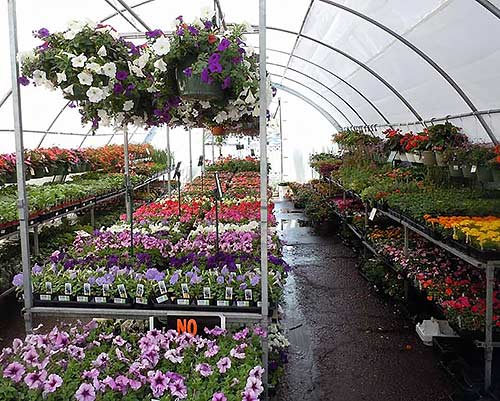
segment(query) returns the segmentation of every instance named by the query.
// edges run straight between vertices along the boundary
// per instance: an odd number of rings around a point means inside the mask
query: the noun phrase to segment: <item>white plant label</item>
[[[373,221],[376,215],[377,211],[377,209],[376,208],[372,208],[372,209],[369,216],[369,220],[372,221]]]
[[[472,165],[471,168],[471,173],[476,173],[477,171],[477,167],[476,165]]]

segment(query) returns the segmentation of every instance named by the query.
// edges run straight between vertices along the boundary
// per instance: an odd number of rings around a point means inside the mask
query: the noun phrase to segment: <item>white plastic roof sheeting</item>
[[[268,68],[273,81],[304,96],[341,126],[368,126],[380,132],[385,126],[409,123],[408,129],[420,130],[424,124],[410,125],[421,120],[464,115],[451,121],[462,127],[472,140],[487,142],[500,139],[500,67],[500,0],[421,0],[412,2],[401,0],[267,0],[267,26]],[[127,0],[140,19],[135,18],[116,0],[89,0],[80,2],[17,0],[19,50],[28,50],[40,43],[30,35],[32,30],[45,27],[52,31],[63,30],[70,19],[104,20],[122,33],[146,31],[146,26],[170,31],[174,19],[180,14],[188,21],[199,16],[202,8],[215,9],[214,0],[185,0],[181,1],[149,0]],[[45,136],[43,146],[55,145],[73,147],[80,145],[89,128],[81,126],[77,109],[64,108],[66,103],[60,93],[30,86],[22,88],[22,105],[26,147],[36,147],[48,129],[59,134]],[[226,23],[247,21],[255,27],[258,23],[258,0],[219,0]],[[5,2],[0,8],[0,44],[3,52],[0,58],[0,100],[10,89],[7,7]],[[109,143],[121,143],[121,135],[111,137],[112,129],[100,128],[97,135],[84,140],[84,146],[97,146]],[[0,109],[0,130],[13,130],[12,103],[9,98]],[[12,151],[14,147],[13,133],[1,132],[0,152]],[[258,37],[255,32],[248,35],[247,44],[257,47]],[[146,133],[140,129],[133,137],[132,142],[143,140]],[[293,135],[302,135],[295,127],[288,127]],[[323,133],[329,137],[331,131]]]

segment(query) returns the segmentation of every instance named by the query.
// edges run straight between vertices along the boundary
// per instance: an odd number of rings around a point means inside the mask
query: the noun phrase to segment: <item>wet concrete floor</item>
[[[290,202],[277,202],[276,210],[284,246],[284,257],[294,270],[288,279],[285,292],[285,324],[291,344],[289,360],[281,387],[279,399],[283,401],[315,400],[328,401],[437,401],[446,400],[453,389],[443,371],[439,369],[431,347],[424,346],[416,335],[414,325],[405,319],[391,306],[384,303],[356,271],[357,256],[337,239],[315,236],[308,227],[302,227],[299,220],[306,219],[299,212],[288,213],[293,209]]]

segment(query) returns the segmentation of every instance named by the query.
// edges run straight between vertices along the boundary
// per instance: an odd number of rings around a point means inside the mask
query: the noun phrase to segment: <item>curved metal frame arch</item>
[[[363,98],[380,116],[384,120],[386,124],[390,125],[391,124],[384,114],[379,110],[375,104],[371,101],[359,90],[347,81],[338,75],[330,71],[322,66],[311,61],[301,57],[294,54],[290,57],[300,60],[320,69],[336,78],[345,84]],[[267,50],[270,51],[282,54],[289,55],[290,53],[281,50],[268,48]]]
[[[288,66],[288,67],[285,66],[280,64],[268,62],[265,64],[280,67],[294,72],[302,75],[303,76],[308,78],[317,83],[336,96],[350,108],[362,122],[365,126],[367,125],[366,121],[361,117],[357,110],[352,107],[346,100],[337,93],[324,84],[318,80],[302,72],[292,68]]]
[[[316,103],[299,92],[285,85],[278,83],[273,83],[277,88],[297,97],[307,103],[315,109],[325,117],[332,125],[337,131],[341,131],[342,129],[341,125],[338,122],[333,116],[318,105]]]
[[[453,79],[440,65],[419,48],[405,38],[383,24],[360,12],[343,5],[330,0],[318,0],[321,2],[340,9],[356,16],[381,29],[416,53],[424,60],[444,79],[448,82],[464,102],[468,105],[472,112],[477,113],[479,110],[458,84]],[[494,143],[499,144],[490,126],[487,124],[485,119],[480,115],[476,115],[476,116],[483,128]],[[486,7],[486,3],[490,3],[483,0],[479,3]]]
[[[478,3],[485,8],[494,15],[498,18],[500,19],[500,9],[490,2],[491,1],[485,0],[476,0],[477,4]]]
[[[319,40],[303,34],[301,34],[301,38],[306,39],[321,45],[347,58],[361,67],[373,76],[378,80],[392,92],[408,109],[417,119],[421,123],[425,126],[423,122],[423,118],[419,114],[413,107],[405,98],[402,94],[397,91],[394,87],[375,71],[365,64],[353,56],[337,48],[323,42]],[[293,35],[297,35],[297,32],[296,32],[281,28],[267,26],[267,29],[275,31],[289,34]]]
[[[336,110],[337,110],[352,128],[353,124],[352,123],[342,111],[323,95],[314,89],[310,88],[310,87],[303,83],[290,78],[285,77],[285,79],[286,79],[299,85],[309,90],[314,93],[325,101],[329,104]],[[281,75],[272,73],[269,73],[270,77],[271,76],[281,77]]]

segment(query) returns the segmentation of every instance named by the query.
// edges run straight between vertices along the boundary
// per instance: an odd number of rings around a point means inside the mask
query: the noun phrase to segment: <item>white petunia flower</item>
[[[209,109],[211,106],[209,101],[199,101],[199,103],[202,107],[204,109]]]
[[[46,71],[36,70],[33,72],[33,79],[34,81],[37,86],[41,86],[44,85],[47,79],[46,76]]]
[[[252,114],[253,117],[259,117],[260,115],[260,109],[259,105],[256,105],[256,106],[253,111]]]
[[[144,78],[145,76],[142,71],[142,69],[134,65],[130,62],[128,62],[128,64],[130,72],[138,77],[140,77]]]
[[[103,86],[101,89],[103,90],[104,98],[106,98],[110,96],[112,92],[112,88],[109,86]]]
[[[170,43],[168,39],[168,38],[162,36],[158,38],[155,42],[152,47],[154,52],[158,55],[163,56],[161,55],[166,55],[170,50]]]
[[[250,90],[245,100],[246,103],[250,105],[254,104],[256,101],[256,99],[251,91]]]
[[[98,55],[102,57],[108,56],[107,55],[107,51],[105,47],[103,46],[101,46],[98,51],[97,54]]]
[[[211,10],[208,6],[203,6],[200,11],[201,11],[200,16],[201,18],[205,19],[209,19],[211,16],[212,11]]]
[[[159,70],[163,72],[165,72],[167,69],[167,65],[161,58],[154,62],[154,67]]]
[[[255,48],[254,47],[250,45],[251,46],[248,46],[246,51],[248,56],[252,56],[255,52]]]
[[[139,58],[135,59],[133,63],[140,68],[144,68],[149,60],[150,57],[148,53],[143,53]]]
[[[67,87],[63,89],[63,92],[71,95],[74,95],[74,93],[73,89],[74,85],[72,84]]]
[[[80,84],[89,86],[91,85],[93,81],[93,77],[91,73],[84,71],[83,71],[77,75],[77,76],[79,80]]]
[[[127,100],[126,102],[125,100],[123,107],[123,111],[125,111],[126,112],[131,110],[134,106],[134,101],[132,100]]]
[[[87,27],[87,22],[78,20],[72,20],[68,22],[68,29],[77,33],[81,31],[86,25]]]
[[[96,73],[100,73],[102,68],[99,64],[94,62],[91,62],[86,64],[85,68],[90,71]]]
[[[116,64],[112,62],[109,62],[103,65],[101,70],[103,74],[111,78],[114,78],[116,74],[117,70]]]
[[[18,52],[17,57],[18,62],[22,64],[27,60],[28,60],[34,57],[35,55],[34,51],[32,50],[28,50],[30,51]]]
[[[101,120],[100,119],[101,126],[109,126],[111,121],[110,120],[109,116],[106,110],[102,109],[99,109],[97,112],[98,115]]]
[[[79,54],[81,55],[71,58],[71,62],[73,67],[78,68],[84,67],[86,60],[87,62],[87,57],[83,54]]]
[[[228,116],[228,115],[225,111],[221,111],[215,116],[214,121],[220,124],[226,120],[227,120]]]
[[[67,77],[64,71],[61,73],[56,73],[57,78],[57,82],[59,85],[62,81],[63,82],[67,81]]]
[[[97,103],[104,99],[103,98],[104,93],[103,93],[102,89],[95,87],[91,87],[87,90],[86,94],[90,102],[95,103]]]
[[[125,117],[124,113],[120,112],[115,116],[115,125],[119,127],[121,126],[125,118]]]
[[[63,35],[63,37],[67,40],[73,40],[78,32],[71,30],[67,30]]]

